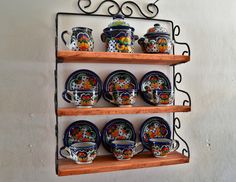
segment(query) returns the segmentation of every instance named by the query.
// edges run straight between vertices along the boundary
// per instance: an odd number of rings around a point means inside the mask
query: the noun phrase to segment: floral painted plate
[[[92,123],[88,121],[82,120],[78,120],[80,121],[77,121],[68,126],[69,127],[65,130],[64,137],[64,145],[68,147],[69,146],[77,142],[94,142],[99,146],[101,142],[101,135],[97,127]]]
[[[138,82],[135,76],[131,73],[125,70],[118,70],[109,74],[104,83],[103,87],[104,95],[104,99],[110,102],[105,96],[105,94],[109,92],[120,91],[131,91],[133,90],[138,91]]]
[[[83,90],[87,91],[90,90],[96,90],[94,91],[98,92],[98,100],[101,96],[102,92],[102,82],[98,75],[90,70],[82,69],[74,72],[68,77],[65,83],[65,90],[69,90],[71,91],[78,90],[82,91]]]
[[[163,73],[159,71],[153,71],[146,73],[143,77],[140,82],[140,89],[141,95],[145,102],[152,105],[157,105],[151,101],[153,98],[151,97],[154,91],[170,91],[171,89],[171,85],[170,81],[167,76]]]
[[[112,152],[111,149],[111,142],[115,140],[130,140],[135,141],[136,139],[136,134],[132,124],[128,121],[124,119],[118,118],[119,119],[114,119],[108,122],[103,129],[102,134],[102,141],[103,145],[107,151]]]
[[[149,142],[150,139],[157,138],[166,138],[170,139],[171,137],[171,132],[169,124],[162,118],[160,117],[152,117],[148,119],[147,119],[142,125],[140,129],[140,140],[145,148],[150,150],[151,149],[151,145]]]

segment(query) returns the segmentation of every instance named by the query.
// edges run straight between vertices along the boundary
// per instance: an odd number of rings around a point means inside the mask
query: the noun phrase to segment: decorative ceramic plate
[[[117,91],[124,90],[134,90],[132,89],[138,90],[138,83],[136,77],[131,73],[127,71],[123,70],[118,70],[109,74],[104,83],[104,91],[107,92]]]
[[[65,90],[71,90],[69,91],[80,90],[95,90],[97,93],[98,91],[98,100],[101,96],[102,92],[102,82],[98,75],[90,70],[82,69],[74,72],[68,77],[65,83]]]
[[[140,82],[140,89],[141,95],[145,102],[150,103],[148,104],[156,105],[151,101],[152,99],[149,93],[151,93],[155,90],[163,91],[167,90],[170,91],[171,89],[171,85],[170,81],[167,76],[163,73],[159,71],[153,71],[146,73],[143,77]]]
[[[111,149],[111,142],[115,140],[130,140],[135,141],[136,139],[136,134],[132,124],[128,121],[124,119],[118,118],[119,119],[114,119],[108,122],[103,129],[102,134],[102,142],[107,151],[112,152]]]
[[[163,118],[159,117],[152,117],[148,119],[142,124],[142,125],[140,129],[140,140],[146,149],[151,149],[151,144],[150,146],[149,140],[155,138],[171,138],[171,132],[170,127],[166,121]]]
[[[109,92],[118,91],[122,91],[126,90],[129,91],[134,90],[138,91],[138,83],[136,77],[131,73],[125,70],[118,70],[109,74],[104,83],[103,87],[104,95],[104,99],[110,102],[105,96],[106,93]]]
[[[94,142],[99,146],[101,142],[101,135],[97,127],[92,123],[88,121],[82,120],[80,120],[73,123],[65,130],[64,137],[64,144],[65,146],[69,146],[77,142]]]

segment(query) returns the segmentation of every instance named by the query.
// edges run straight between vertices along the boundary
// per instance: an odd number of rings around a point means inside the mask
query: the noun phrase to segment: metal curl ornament
[[[78,0],[78,6],[80,10],[84,13],[89,15],[94,14],[98,11],[103,4],[109,2],[113,4],[109,6],[107,10],[109,15],[114,16],[114,15],[119,13],[120,11],[120,7],[118,3],[113,0],[105,0],[100,3],[94,11],[89,11],[85,10],[88,9],[91,5],[91,3],[92,5],[91,0]],[[82,1],[86,1],[89,3],[83,7],[82,8],[82,3],[81,3]],[[116,13],[112,13],[111,10],[112,8],[116,7],[117,10]]]
[[[191,105],[191,98],[188,92],[185,91],[178,88],[177,84],[180,84],[182,81],[182,76],[178,71],[174,76],[174,88],[178,91],[183,93],[187,95],[188,99],[189,100],[184,100],[183,103],[184,106],[188,104],[190,107]],[[177,79],[178,78],[180,79]]]
[[[78,0],[78,6],[80,10],[81,11],[85,14],[91,15],[94,14],[99,11],[99,10],[103,4],[107,3],[111,3],[113,5],[108,6],[107,11],[108,15],[114,16],[115,15],[120,13],[124,15],[126,17],[131,17],[133,14],[133,8],[131,7],[136,7],[139,11],[142,16],[140,16],[148,19],[152,19],[157,16],[158,12],[159,14],[159,9],[157,5],[155,4],[160,0],[157,0],[153,3],[151,3],[147,4],[147,10],[150,15],[146,15],[142,10],[139,5],[132,1],[127,1],[123,3],[120,6],[116,1],[112,0],[104,0],[98,5],[96,9],[92,11],[87,10],[85,10],[90,8],[92,4],[91,0]],[[82,1],[87,1],[87,5],[82,6]],[[115,13],[112,13],[111,9],[116,9]],[[125,13],[125,9],[126,9],[130,12],[129,13]]]
[[[154,3],[150,3],[147,5],[147,9],[150,14],[149,16],[143,13],[143,12],[139,6],[135,3],[131,1],[127,1],[125,2],[120,6],[120,10],[121,12],[124,16],[129,17],[133,15],[133,10],[129,5],[129,4],[137,8],[142,16],[148,19],[152,19],[152,18],[156,17],[159,12],[159,9],[155,3],[158,3],[157,2],[156,0]],[[124,12],[125,8],[129,10],[129,11],[131,13],[127,14]],[[153,12],[151,9],[152,7],[154,10]]]
[[[189,147],[186,141],[178,134],[177,130],[181,128],[181,123],[179,118],[174,116],[174,121],[173,119],[174,125],[174,133],[185,145],[187,147],[182,149],[182,154],[185,155],[185,153],[187,157],[190,158],[190,152]]]
[[[187,48],[187,50],[183,51],[182,55],[186,55],[190,56],[191,55],[190,46],[186,43],[184,42],[180,42],[176,41],[176,37],[180,35],[180,29],[179,25],[176,25],[173,29],[173,39],[175,43],[181,45],[185,45]]]

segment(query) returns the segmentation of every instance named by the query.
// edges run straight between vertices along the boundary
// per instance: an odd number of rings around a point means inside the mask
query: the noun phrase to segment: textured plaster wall
[[[189,91],[192,97],[192,112],[179,115],[182,121],[181,135],[188,141],[191,151],[191,160],[189,164],[145,169],[67,177],[59,177],[55,175],[54,162],[55,142],[54,127],[55,121],[53,100],[54,88],[53,72],[54,68],[54,38],[55,34],[54,21],[56,12],[61,11],[77,12],[76,0],[49,0],[34,1],[20,0],[9,1],[1,0],[0,8],[0,103],[0,182],[26,182],[57,181],[66,182],[73,181],[128,181],[133,182],[140,181],[187,182],[228,182],[235,181],[236,157],[236,126],[235,122],[236,86],[236,25],[235,18],[236,2],[232,0],[223,1],[219,0],[185,0],[179,1],[175,0],[159,2],[160,13],[159,18],[171,19],[181,26],[182,31],[179,40],[187,41],[191,45],[192,55],[192,62],[177,67],[177,71],[181,72],[183,76],[183,81],[180,87]],[[71,66],[59,67],[60,79],[65,78],[72,71],[81,67],[96,70],[103,79],[110,71],[121,68],[135,72],[138,79],[147,71],[152,70],[153,66],[141,66],[123,65],[118,67],[106,65],[83,64]],[[142,122],[151,115],[143,116],[122,116],[134,122],[136,130]],[[67,125],[78,118],[72,117],[60,121],[60,131],[62,132]],[[100,129],[103,124],[111,119],[119,116],[107,116],[103,118],[97,118],[96,122]],[[95,29],[102,30],[110,20],[106,19],[101,25],[94,24]],[[145,31],[146,27],[142,26],[137,32],[141,36]],[[169,74],[167,67],[156,67],[166,73]],[[73,22],[64,21],[63,26],[69,27]],[[141,25],[133,20],[132,24],[136,27]],[[95,20],[88,20],[83,22],[90,24]],[[59,89],[63,88],[63,82],[59,82]],[[86,117],[82,119],[93,120],[94,117]],[[164,118],[169,119],[169,115],[162,114]],[[59,102],[62,106],[64,103],[60,98]],[[102,105],[107,103],[101,101]],[[103,154],[102,148],[99,152]],[[97,46],[97,50],[102,49]]]

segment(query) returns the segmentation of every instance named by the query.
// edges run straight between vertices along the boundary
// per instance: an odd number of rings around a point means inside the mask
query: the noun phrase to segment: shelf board
[[[58,116],[69,116],[88,115],[106,115],[125,114],[134,114],[161,113],[183,112],[187,112],[191,111],[191,107],[189,106],[178,106],[174,105],[176,106],[146,106],[126,107],[105,107],[95,108],[97,107],[91,108],[59,108],[57,112]]]
[[[61,176],[74,175],[85,174],[94,173],[107,172],[123,170],[134,169],[143,168],[154,167],[170,165],[187,163],[189,162],[189,158],[177,152],[173,152],[167,155],[166,157],[162,158],[154,158],[151,153],[147,152],[146,153],[140,154],[139,154],[128,161],[119,161],[115,159],[112,155],[104,156],[99,156],[94,160],[92,164],[81,165],[77,164],[70,160],[63,159],[59,159],[58,162],[58,175]]]
[[[61,63],[111,63],[118,64],[116,63],[123,64],[149,64],[170,65],[174,65],[184,63],[190,61],[190,56],[179,55],[157,54],[131,53],[133,54],[125,53],[101,52],[91,52],[69,51],[58,51],[57,56],[58,62]]]

